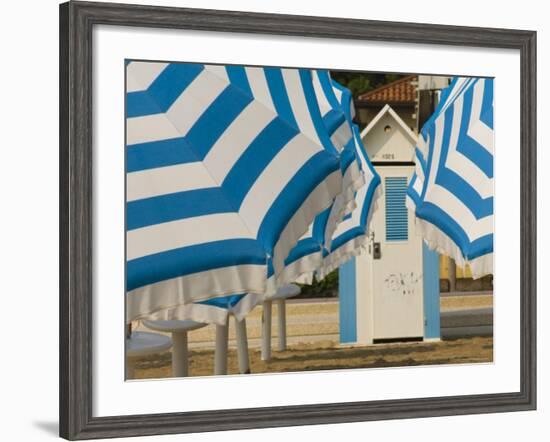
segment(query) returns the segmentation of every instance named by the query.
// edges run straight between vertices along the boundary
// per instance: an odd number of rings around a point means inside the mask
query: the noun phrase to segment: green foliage
[[[331,71],[331,77],[352,92],[353,97],[355,98],[371,90],[404,77],[404,75],[396,74],[370,73],[354,72]]]
[[[339,82],[344,86],[349,89],[352,93],[353,97],[357,97],[362,94],[372,89],[373,89],[372,84],[371,78],[365,75],[354,75],[347,79],[345,83]]]
[[[338,289],[339,275],[338,270],[334,270],[334,271],[328,274],[322,281],[318,281],[315,279],[311,285],[301,284],[300,285],[302,291],[299,297],[304,298],[332,297],[338,296]]]

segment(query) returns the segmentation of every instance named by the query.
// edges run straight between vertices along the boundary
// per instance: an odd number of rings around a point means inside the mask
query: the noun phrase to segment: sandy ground
[[[492,294],[485,294],[481,293],[479,294],[457,295],[454,296],[445,294],[446,295],[441,296],[440,301],[441,311],[449,311],[465,309],[482,308],[493,307],[493,298]]]
[[[493,343],[491,337],[475,337],[436,342],[397,343],[363,347],[353,346],[339,346],[338,341],[338,302],[334,300],[316,300],[308,301],[290,300],[287,304],[287,335],[288,349],[283,352],[276,351],[277,324],[277,309],[274,307],[272,334],[273,349],[272,360],[268,362],[261,361],[259,349],[261,332],[261,318],[262,310],[260,305],[247,316],[247,328],[251,373],[258,373],[356,368],[488,362],[493,361]],[[213,373],[215,327],[211,325],[189,332],[190,362],[190,376],[205,376]],[[171,377],[171,352],[166,352],[137,360],[135,366],[135,375],[137,379]],[[471,294],[466,296],[441,296],[441,311],[454,311],[462,309],[492,307],[492,294]],[[229,336],[230,340],[229,360],[228,365],[230,374],[238,374],[233,322],[230,322]],[[142,326],[137,327],[141,330],[147,330]]]
[[[493,339],[488,337],[474,337],[440,342],[387,344],[367,347],[342,347],[332,341],[324,341],[311,344],[299,344],[293,345],[283,352],[273,351],[272,360],[268,362],[261,361],[259,349],[250,350],[251,373],[258,373],[304,371],[319,370],[386,367],[493,362]],[[171,377],[171,354],[167,352],[160,355],[141,359],[135,364],[135,375],[137,379]],[[207,376],[213,373],[214,352],[210,349],[191,351],[190,362],[190,376]],[[238,374],[236,351],[232,348],[229,352],[228,374]]]

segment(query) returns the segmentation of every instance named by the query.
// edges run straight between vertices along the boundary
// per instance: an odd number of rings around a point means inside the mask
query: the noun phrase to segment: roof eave
[[[360,108],[371,107],[376,107],[383,106],[387,104],[391,106],[403,107],[408,106],[414,106],[416,101],[368,101],[356,100],[354,103],[356,107],[362,107]]]

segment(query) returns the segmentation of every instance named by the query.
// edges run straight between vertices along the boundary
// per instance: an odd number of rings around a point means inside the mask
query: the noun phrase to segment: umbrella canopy
[[[343,193],[342,156],[329,136],[315,93],[313,72],[303,69],[258,68],[177,63],[132,62],[127,65],[126,128],[127,201],[126,212],[127,236],[127,321],[147,317],[153,313],[220,296],[238,293],[265,294],[269,266],[277,276],[284,271],[284,260],[319,212],[330,206],[337,195]]]
[[[370,218],[375,209],[380,187],[380,177],[370,162],[361,138],[358,126],[353,122],[354,114],[353,98],[350,91],[333,80],[333,86],[341,107],[346,114],[353,135],[348,141],[348,146],[354,150],[364,175],[365,185],[356,191],[343,219],[334,229],[330,228],[326,229],[323,251],[323,264],[317,272],[319,278],[323,278],[329,273],[351,258],[361,252],[368,239],[367,233]]]
[[[338,97],[342,98],[344,89],[351,96],[348,90],[340,87],[336,89],[328,71],[318,70],[313,73],[313,85],[325,128],[333,144],[340,153],[340,166],[343,177],[345,191],[337,196],[334,203],[317,216],[285,260],[285,267],[279,278],[279,284],[275,284],[274,278],[270,279],[271,284],[268,294],[274,294],[277,286],[291,282],[312,283],[313,273],[321,267],[323,260],[323,245],[327,231],[332,233],[347,211],[353,208],[355,192],[364,185],[364,177],[354,146],[349,143],[352,138],[351,112],[343,107]]]
[[[335,144],[340,146],[345,155],[354,159],[353,164],[357,164],[361,171],[357,179],[354,170],[350,170],[347,175],[349,184],[348,193],[339,195],[331,206],[317,216],[314,222],[292,251],[285,262],[287,275],[294,277],[294,282],[311,283],[315,271],[320,279],[342,263],[359,252],[366,241],[366,232],[369,216],[373,211],[380,179],[369,160],[363,145],[357,125],[353,122],[354,110],[352,94],[347,88],[330,79],[327,72],[319,71],[323,91],[317,91],[321,103],[324,97],[330,105],[330,112],[340,111],[345,116],[340,125],[327,128]]]
[[[261,302],[261,295],[253,294],[239,294],[237,295],[224,296],[188,304],[183,304],[167,309],[162,310],[148,315],[148,320],[170,320],[174,319],[183,320],[191,320],[209,324],[226,325],[230,314],[234,315],[239,322],[257,305]]]
[[[455,259],[460,266],[469,265],[475,279],[493,272],[493,163],[494,145],[493,122],[493,80],[481,78],[455,78],[447,89],[442,91],[440,102],[434,113],[422,129],[416,151],[416,170],[407,192],[407,205],[415,212],[421,232],[429,247]]]
[[[354,134],[353,143],[360,159],[365,178],[366,184],[355,193],[354,198],[356,207],[348,214],[342,220],[331,235],[330,241],[326,241],[323,251],[323,263],[317,273],[320,280],[351,258],[359,254],[368,241],[368,227],[372,214],[376,209],[377,201],[380,194],[380,177],[373,167],[367,155],[361,139],[358,127],[354,125],[353,130]]]

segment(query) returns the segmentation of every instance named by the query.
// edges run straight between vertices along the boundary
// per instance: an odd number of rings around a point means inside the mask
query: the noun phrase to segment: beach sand
[[[267,373],[341,369],[386,367],[493,362],[493,339],[489,337],[475,337],[436,342],[396,343],[362,347],[344,347],[332,341],[325,341],[290,345],[286,351],[280,352],[274,350],[270,362],[261,361],[259,349],[250,349],[251,373]],[[135,367],[135,379],[162,378],[171,377],[171,352],[165,353],[144,358],[137,361]],[[213,373],[214,353],[212,349],[190,350],[190,364],[189,368],[191,376],[207,376]],[[235,349],[229,349],[228,374],[238,374],[237,356]]]

